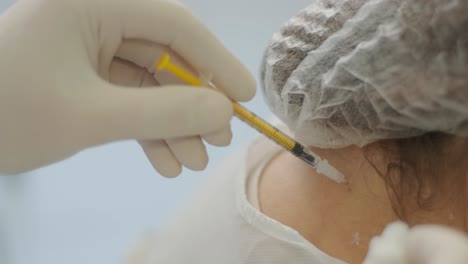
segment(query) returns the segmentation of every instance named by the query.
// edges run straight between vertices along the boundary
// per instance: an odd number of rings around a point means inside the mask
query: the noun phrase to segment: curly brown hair
[[[366,158],[383,178],[385,182],[388,196],[391,198],[393,209],[400,219],[407,221],[408,209],[412,212],[415,208],[429,210],[439,206],[443,206],[443,202],[448,202],[467,195],[468,147],[468,139],[439,132],[431,132],[417,137],[379,141],[364,148]],[[385,154],[386,167],[382,168],[376,165],[374,151]],[[441,203],[439,198],[447,199]]]

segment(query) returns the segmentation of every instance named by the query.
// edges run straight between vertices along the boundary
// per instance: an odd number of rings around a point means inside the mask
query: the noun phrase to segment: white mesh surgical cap
[[[286,23],[273,37],[272,43],[266,52],[262,69],[263,89],[268,103],[273,112],[293,130],[297,139],[305,144],[321,147],[342,147],[353,144],[361,146],[383,139],[411,137],[431,131],[439,131],[468,137],[468,0],[354,0],[350,1],[332,0],[317,0]]]

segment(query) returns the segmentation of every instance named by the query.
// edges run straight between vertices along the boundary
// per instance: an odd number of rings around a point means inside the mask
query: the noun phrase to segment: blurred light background
[[[4,264],[107,263],[122,263],[128,249],[139,236],[147,230],[158,227],[177,206],[184,202],[190,202],[187,197],[217,163],[244,147],[258,134],[238,120],[233,120],[234,140],[229,148],[219,148],[209,147],[210,163],[207,171],[201,172],[184,171],[180,178],[168,180],[157,175],[136,143],[132,142],[121,142],[87,150],[65,161],[22,175],[0,177],[0,263]],[[257,76],[263,52],[271,37],[281,24],[311,2],[304,0],[287,1],[255,0],[220,1],[216,0],[184,0],[180,1],[190,7],[234,54]],[[267,118],[272,117],[259,90],[255,99],[245,106],[261,116]],[[14,2],[13,0],[0,0],[0,15]]]

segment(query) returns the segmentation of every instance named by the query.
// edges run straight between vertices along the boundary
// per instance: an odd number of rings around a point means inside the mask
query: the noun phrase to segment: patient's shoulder
[[[270,161],[264,169],[259,182],[259,194],[260,208],[263,213],[297,230],[307,239],[312,238],[317,239],[320,235],[325,218],[321,216],[326,213],[333,213],[333,208],[337,208],[340,203],[345,200],[348,193],[344,187],[333,182],[327,178],[319,174],[311,167],[288,152],[283,152]]]
[[[324,252],[330,255],[352,263],[357,263],[363,253],[354,252],[359,245],[353,245],[353,235],[353,230],[340,220],[348,216],[352,219],[352,206],[346,206],[351,194],[347,188],[332,181],[325,177],[320,175],[311,167],[289,153],[284,152],[273,159],[264,169],[259,184],[259,205],[262,213],[298,231],[302,236]],[[367,250],[363,248],[364,255]]]

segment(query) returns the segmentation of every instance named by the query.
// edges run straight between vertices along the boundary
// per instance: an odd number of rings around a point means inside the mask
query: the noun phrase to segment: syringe
[[[317,172],[339,183],[346,183],[346,180],[343,175],[335,168],[329,164],[326,160],[322,160],[318,155],[308,150],[302,145],[285,134],[236,102],[232,101],[235,115],[243,121],[258,131],[284,148],[316,169]],[[156,65],[157,71],[166,70],[187,83],[194,86],[202,86],[203,82],[199,79],[172,62],[169,54],[164,54]]]

